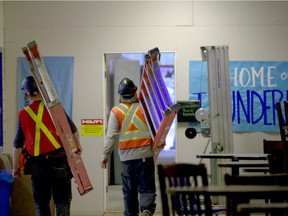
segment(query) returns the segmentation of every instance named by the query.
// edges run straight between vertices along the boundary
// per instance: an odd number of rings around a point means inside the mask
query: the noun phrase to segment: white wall
[[[229,45],[230,60],[287,60],[288,56],[287,46],[288,42],[288,2],[252,2],[248,1],[240,2],[175,1],[159,2],[150,1],[104,2],[91,1],[85,2],[4,2],[4,7],[5,15],[4,19],[5,31],[5,68],[4,111],[5,147],[8,152],[12,152],[12,145],[16,130],[17,118],[17,77],[16,58],[22,55],[21,48],[32,40],[36,40],[43,56],[75,56],[75,65],[73,107],[73,119],[80,130],[80,122],[82,118],[105,118],[104,96],[104,76],[103,53],[110,52],[145,52],[157,46],[162,51],[176,51],[176,100],[189,100],[188,64],[189,60],[201,60],[200,46],[219,45]],[[103,148],[103,137],[82,137],[81,141],[83,148],[83,157],[94,188],[94,190],[80,198],[75,188],[72,206],[72,215],[102,215],[104,210],[104,172],[99,166]],[[176,159],[179,163],[183,161],[198,162],[195,155],[202,152],[207,141],[200,136],[192,140],[185,139],[184,132],[189,125],[182,123],[177,125],[177,146]],[[249,152],[258,153],[262,152],[262,138],[279,138],[279,134],[263,133],[236,133],[234,137],[234,152]]]
[[[0,1],[0,47],[3,47],[4,45],[4,21],[3,6],[3,1]]]
[[[4,21],[3,6],[3,1],[0,1],[0,52],[4,53],[3,52],[4,42]],[[3,148],[2,144],[0,148],[0,153],[2,152],[4,148]],[[4,68],[2,64],[2,68],[0,70],[2,69],[3,72],[3,68]],[[2,90],[1,93],[2,95]],[[1,78],[2,80],[2,77]]]

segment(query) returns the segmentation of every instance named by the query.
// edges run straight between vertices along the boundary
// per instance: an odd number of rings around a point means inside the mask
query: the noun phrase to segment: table
[[[224,153],[220,154],[213,153],[215,154],[210,153],[212,154],[200,154],[196,155],[197,158],[208,159],[231,159],[232,161],[247,160],[267,160],[267,158],[269,154],[252,154],[246,153],[248,154],[238,153],[240,154],[232,153]]]
[[[274,213],[275,215],[280,214],[282,215],[283,214],[288,212],[288,204],[287,202],[285,203],[268,203],[250,204],[252,203],[238,204],[237,207],[237,212],[242,213],[250,214],[253,213]]]
[[[252,162],[229,161],[231,162],[221,162],[217,163],[218,167],[227,168],[231,168],[232,170],[232,175],[239,175],[240,168],[247,167],[260,168],[258,167],[265,168],[269,168],[269,164],[266,162],[256,162],[250,161]]]
[[[197,158],[206,159],[230,159],[231,161],[248,160],[267,160],[269,154],[261,154],[243,153],[212,153],[208,154],[200,154],[196,155]],[[216,161],[212,160],[211,161],[211,167],[212,183],[213,185],[217,185],[218,184],[217,179],[217,166]]]
[[[271,198],[276,197],[280,199],[287,199],[288,195],[288,186],[270,185],[209,185],[211,186],[193,187],[180,187],[170,188],[166,189],[166,193],[171,195],[184,194],[206,195],[213,196],[225,196],[227,201],[226,202],[227,215],[230,216],[231,214],[231,210],[230,208],[234,198],[256,198],[267,199]]]
[[[191,187],[187,186],[179,187],[168,188],[167,187],[166,192],[171,195],[179,193],[191,193],[199,195],[203,194],[203,195],[207,194],[215,196],[216,195],[225,195],[223,196],[229,195],[229,196],[238,194],[239,195],[248,195],[248,196],[252,195],[253,197],[258,196],[270,198],[268,197],[271,196],[276,195],[278,198],[283,197],[287,198],[288,192],[288,184],[287,186],[277,185],[208,185],[210,186],[205,186]]]

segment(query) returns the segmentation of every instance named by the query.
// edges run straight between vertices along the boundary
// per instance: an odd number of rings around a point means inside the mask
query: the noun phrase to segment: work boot
[[[145,209],[144,211],[143,209],[142,216],[152,216],[153,215],[150,211]]]

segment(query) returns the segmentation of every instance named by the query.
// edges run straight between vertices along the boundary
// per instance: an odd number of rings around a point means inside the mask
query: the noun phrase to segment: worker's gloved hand
[[[75,153],[77,154],[81,154],[82,152],[82,147],[79,145],[78,145],[76,150]]]
[[[17,179],[20,179],[21,177],[20,169],[13,169],[12,172],[12,176]]]
[[[102,159],[104,160],[100,161],[100,164],[101,168],[106,169],[107,168],[108,160],[106,159]]]

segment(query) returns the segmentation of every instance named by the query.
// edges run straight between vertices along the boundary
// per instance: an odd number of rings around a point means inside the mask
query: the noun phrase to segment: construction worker
[[[113,107],[110,113],[107,132],[105,139],[104,153],[101,162],[101,167],[105,169],[107,167],[108,159],[113,151],[115,143],[118,143],[118,152],[122,167],[121,175],[122,181],[122,190],[124,198],[124,216],[138,216],[139,208],[143,216],[153,215],[155,211],[156,205],[155,200],[156,196],[155,177],[155,169],[153,156],[152,141],[147,124],[145,120],[144,114],[138,101],[137,93],[137,88],[132,80],[125,78],[119,83],[118,92],[120,95],[120,104]],[[138,191],[140,195],[138,201]],[[119,140],[117,139],[119,134]]]
[[[27,160],[25,164],[24,171],[25,174],[31,174],[32,188],[36,212],[36,216],[50,216],[50,200],[52,194],[56,208],[57,216],[70,216],[70,205],[72,197],[71,186],[71,182],[72,174],[69,166],[67,162],[67,158],[49,113],[42,100],[42,98],[33,76],[27,76],[22,83],[22,88],[24,91],[25,100],[27,100],[31,103],[19,112],[19,116],[18,127],[13,146],[13,176],[16,178],[21,178],[19,165],[20,156],[25,144],[25,149],[27,156]],[[67,116],[68,121],[76,139],[79,139],[77,128],[70,118]]]

